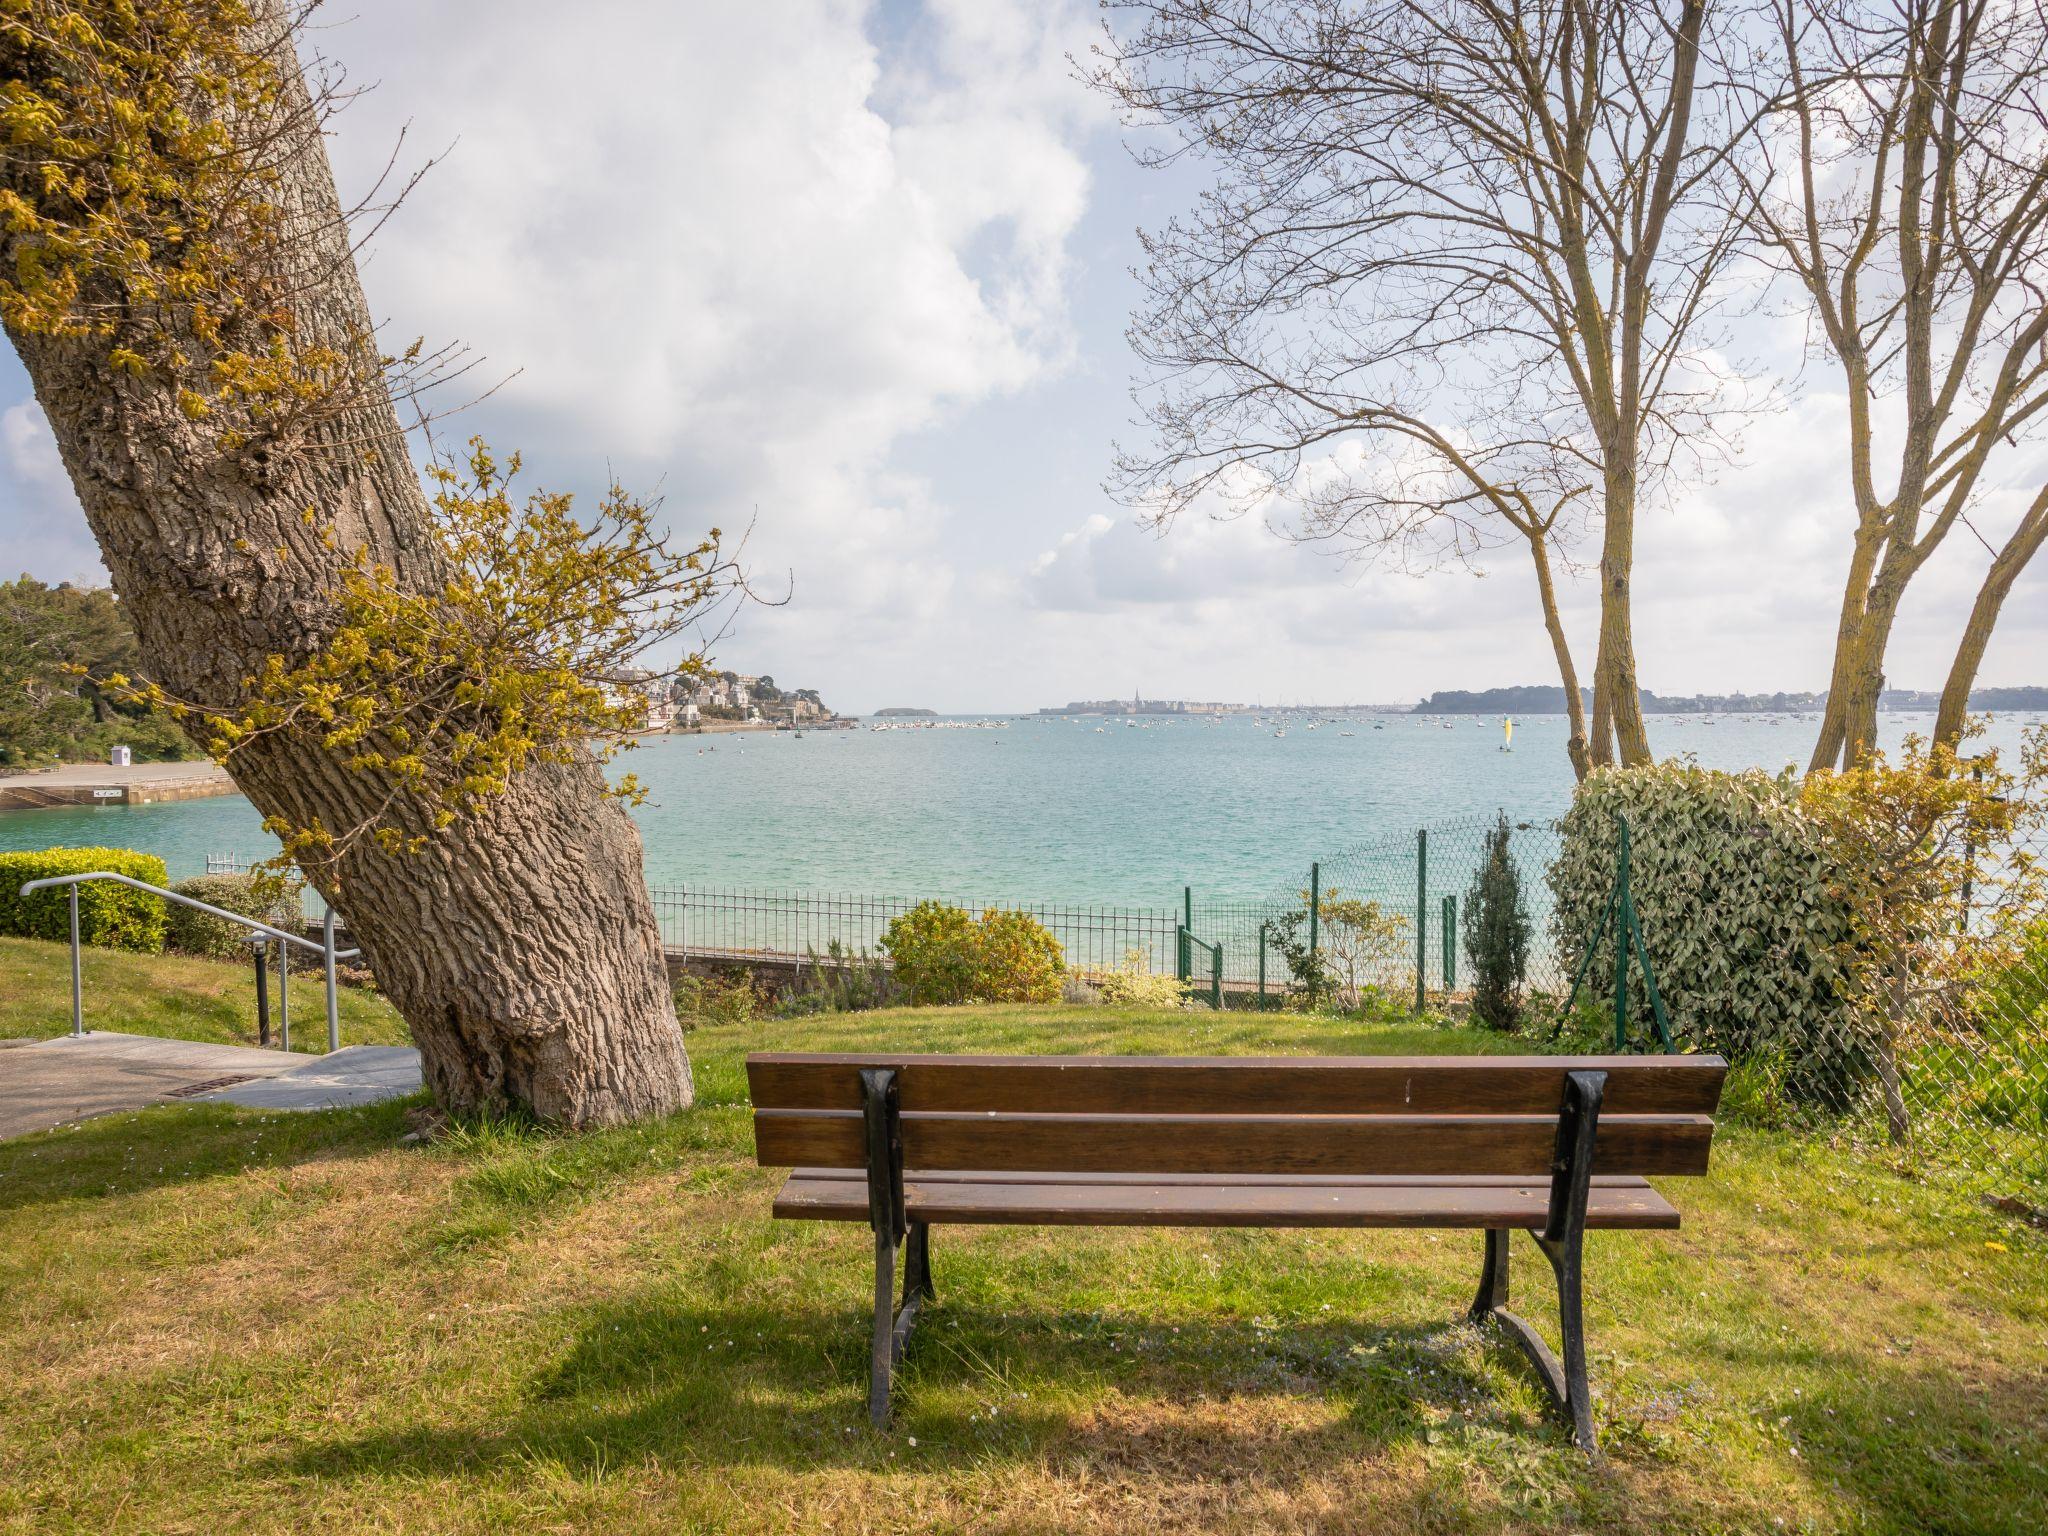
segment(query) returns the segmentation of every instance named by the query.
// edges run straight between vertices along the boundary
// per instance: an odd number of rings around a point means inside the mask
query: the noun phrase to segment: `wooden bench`
[[[1529,1357],[1581,1448],[1595,1450],[1582,1329],[1582,1242],[1587,1229],[1677,1229],[1680,1216],[1645,1176],[1705,1174],[1726,1063],[1712,1056],[1160,1058],[1133,1057],[844,1055],[764,1052],[747,1058],[759,1164],[795,1169],[772,1206],[776,1218],[867,1221],[874,1231],[876,1264],[869,1409],[878,1428],[888,1424],[891,1377],[921,1306],[933,1296],[928,1229],[942,1223],[1269,1227],[1417,1227],[1483,1229],[1484,1256],[1472,1320],[1499,1324]],[[1527,1230],[1551,1263],[1558,1287],[1563,1362],[1509,1306],[1509,1234]],[[894,1291],[898,1249],[905,1260],[900,1308]]]

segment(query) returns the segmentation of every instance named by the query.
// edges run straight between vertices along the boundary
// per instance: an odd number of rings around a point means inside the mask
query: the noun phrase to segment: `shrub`
[[[178,893],[291,931],[301,920],[300,882],[243,874],[198,876],[173,886]],[[170,902],[167,906],[165,944],[169,949],[188,954],[214,958],[237,958],[245,955],[251,931],[224,919]]]
[[[879,944],[890,959],[895,977],[911,1004],[920,1006],[954,1004],[971,1000],[977,970],[974,922],[963,909],[935,901],[924,901],[891,920]]]
[[[1126,951],[1122,964],[1115,971],[1094,975],[1090,980],[1104,1003],[1161,1008],[1179,1008],[1187,1002],[1188,986],[1176,977],[1152,973],[1144,950],[1133,948]]]
[[[1530,936],[1530,924],[1510,846],[1511,828],[1503,811],[1496,827],[1485,835],[1483,858],[1466,897],[1462,917],[1464,944],[1474,966],[1473,1017],[1486,1026],[1501,1031],[1514,1030],[1520,1018]]]
[[[161,886],[169,884],[163,859],[123,848],[87,847],[0,853],[0,934],[69,942],[68,896],[64,888],[50,888],[23,898],[19,888],[26,882],[58,875],[110,871]],[[157,896],[110,882],[87,882],[79,886],[80,937],[83,944],[155,954],[163,948],[166,920],[165,903]]]
[[[1319,942],[1324,972],[1340,1008],[1355,1011],[1378,999],[1390,979],[1405,974],[1413,964],[1412,925],[1407,916],[1384,909],[1379,902],[1346,897],[1334,886],[1319,892]],[[1304,911],[1310,893],[1303,892]]]
[[[1842,968],[1855,923],[1834,874],[1825,830],[1801,809],[1797,782],[1752,771],[1730,774],[1677,762],[1633,769],[1596,771],[1581,785],[1561,827],[1561,849],[1548,877],[1555,900],[1553,937],[1566,968],[1577,968],[1615,882],[1618,818],[1630,824],[1632,893],[1677,1047],[1714,1051],[1766,1073],[1774,1092],[1798,1103],[1840,1110],[1859,1100],[1877,1065],[1868,1027],[1846,998]],[[1639,968],[1629,967],[1628,1016],[1639,1035],[1652,1031]],[[1596,993],[1613,972],[1615,934],[1610,926],[1587,971]]]
[[[935,901],[924,901],[891,921],[880,942],[890,959],[895,980],[912,1005],[940,1005],[970,1002],[1058,1002],[1061,996],[1064,977],[1063,951],[1056,938],[1029,914],[989,909],[977,924],[963,909]]]
[[[891,1006],[896,1000],[897,987],[886,964],[879,957],[853,952],[836,939],[829,942],[824,956],[808,951],[809,966],[777,999],[772,1013],[778,1020],[823,1014],[867,1011]]]
[[[743,969],[735,973],[704,976],[686,972],[676,977],[672,990],[679,1021],[685,1030],[704,1025],[716,1026],[748,1023],[763,1016],[763,1000],[749,971]]]
[[[983,913],[976,936],[974,995],[979,1002],[1054,1003],[1061,1001],[1065,971],[1063,949],[1056,937],[1028,913],[990,909]]]

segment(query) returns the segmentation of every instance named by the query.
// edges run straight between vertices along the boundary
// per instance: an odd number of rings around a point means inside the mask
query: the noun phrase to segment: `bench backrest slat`
[[[936,1057],[768,1053],[748,1057],[758,1159],[764,1166],[865,1167],[860,1068],[894,1067],[900,1103],[904,1165],[912,1169],[1079,1173],[1545,1175],[1551,1170],[1566,1073],[1577,1069],[1608,1073],[1593,1171],[1602,1174],[1704,1174],[1726,1063],[1704,1056],[1349,1058]]]
[[[902,1118],[903,1159],[906,1169],[1077,1172],[1508,1174],[1534,1178],[1549,1175],[1557,1141],[1556,1116],[1018,1116],[911,1113]],[[1595,1174],[1705,1174],[1714,1122],[1707,1116],[1601,1116],[1594,1169]],[[756,1146],[763,1165],[852,1168],[866,1166],[863,1117],[848,1111],[767,1111],[756,1113]]]

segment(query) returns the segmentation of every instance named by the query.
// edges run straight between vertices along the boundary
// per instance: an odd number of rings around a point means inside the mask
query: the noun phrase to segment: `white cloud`
[[[891,463],[892,449],[966,405],[1015,392],[1060,370],[1073,347],[1065,310],[1066,243],[1085,207],[1089,179],[1062,59],[1080,12],[1017,2],[936,5],[919,20],[917,53],[888,58],[871,38],[876,17],[845,0],[739,8],[656,8],[607,0],[578,7],[573,24],[547,0],[499,4],[481,27],[473,7],[446,0],[342,28],[328,46],[371,62],[382,84],[345,118],[336,151],[344,186],[367,182],[404,117],[418,147],[460,139],[381,238],[367,285],[397,335],[459,336],[500,366],[524,369],[475,419],[490,430],[534,438],[536,472],[606,459],[628,476],[666,473],[671,513],[684,528],[760,514],[752,555],[763,574],[794,567],[797,600],[749,626],[799,649],[857,625],[896,629],[934,612],[954,583],[935,536],[953,511]]]
[[[0,548],[0,580],[26,572],[51,580],[104,581],[106,576],[40,403],[31,398],[0,409]]]

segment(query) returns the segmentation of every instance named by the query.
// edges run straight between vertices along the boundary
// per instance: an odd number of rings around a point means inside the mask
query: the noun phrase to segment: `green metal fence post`
[[[1211,946],[1211,986],[1212,1008],[1219,1012],[1223,1009],[1222,986],[1222,974],[1223,946],[1219,943]]]
[[[1320,862],[1313,862],[1311,866],[1308,925],[1309,938],[1307,950],[1312,963],[1318,951],[1320,893]]]
[[[1419,828],[1417,835],[1417,896],[1416,917],[1417,937],[1414,1012],[1421,1013],[1425,1006],[1427,945],[1427,915],[1426,902],[1427,880],[1427,831]]]
[[[1190,958],[1189,931],[1185,925],[1176,925],[1176,944],[1175,974],[1178,981],[1185,983],[1189,982],[1191,973]]]
[[[1456,988],[1456,895],[1447,893],[1442,899],[1441,914],[1441,937],[1443,984],[1447,991]]]
[[[1616,896],[1617,922],[1614,992],[1615,1049],[1620,1052],[1626,1048],[1626,982],[1632,908],[1629,871],[1629,829],[1625,818],[1619,818],[1618,865]]]
[[[1267,1005],[1266,954],[1269,923],[1262,922],[1259,929],[1258,970],[1258,1007],[1263,1012]]]

